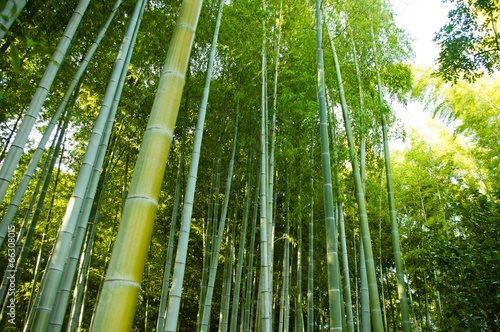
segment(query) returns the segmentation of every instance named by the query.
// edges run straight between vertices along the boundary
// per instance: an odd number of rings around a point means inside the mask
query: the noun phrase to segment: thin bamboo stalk
[[[46,98],[57,73],[71,46],[82,18],[91,0],[80,0],[58,44],[58,45],[47,66],[40,82],[31,101],[27,111],[12,144],[0,169],[0,203],[4,199],[7,189],[11,182],[12,177],[22,155],[30,133]]]
[[[307,314],[307,331],[310,332],[314,331],[314,263],[314,174],[313,170],[314,160],[314,141],[315,140],[311,139],[311,156],[310,163],[311,167],[310,184],[310,191],[311,189],[310,198],[310,213],[308,229],[309,231],[309,239],[308,246],[309,244],[308,255],[308,278],[307,301],[308,305]]]
[[[122,70],[108,118],[105,130],[99,146],[99,151],[93,169],[92,175],[86,192],[75,235],[72,241],[69,255],[66,263],[57,298],[53,310],[54,312],[51,317],[49,324],[51,330],[56,332],[61,330],[71,291],[71,287],[76,273],[78,262],[80,258],[88,226],[88,222],[98,185],[103,169],[103,165],[112,131],[113,125],[122,91],[124,86],[126,76],[133,51],[133,49],[140,26],[142,14],[145,8],[145,1],[139,10],[140,12],[136,21],[133,34]]]
[[[11,302],[7,289],[13,288],[17,289],[27,256],[32,243],[33,236],[35,231],[36,224],[38,223],[41,210],[44,203],[48,187],[50,183],[55,163],[59,154],[67,126],[67,119],[57,131],[57,141],[54,142],[50,149],[31,199],[30,203],[25,215],[21,228],[17,233],[17,239],[14,249],[14,256],[17,256],[17,261],[15,265],[8,264],[0,287],[0,301],[4,300],[5,295],[7,294],[0,313],[0,330],[3,331],[9,318],[7,305]],[[32,217],[24,243],[21,248],[21,243],[29,220],[34,207],[35,211]]]
[[[370,304],[368,284],[368,280],[367,276],[364,249],[363,247],[364,245],[363,241],[360,241],[360,263],[361,285],[361,295],[362,317],[362,332],[371,332],[370,308]]]
[[[40,301],[36,310],[33,327],[34,331],[44,331],[48,326],[52,312],[56,307],[58,290],[64,275],[64,265],[68,257],[75,232],[79,223],[81,212],[84,207],[85,200],[95,167],[100,168],[96,163],[102,163],[103,157],[98,155],[100,150],[104,152],[111,131],[109,127],[112,123],[114,117],[112,104],[119,88],[119,82],[124,69],[128,52],[133,43],[135,27],[143,10],[144,1],[138,1],[125,36],[122,49],[113,68],[111,79],[108,85],[102,105],[88,145],[80,171],[76,181],[74,190],[67,209],[49,261],[47,271],[42,281]],[[106,133],[106,126],[109,128]],[[95,187],[91,190],[95,192]]]
[[[110,15],[96,37],[93,43],[87,52],[65,93],[56,111],[50,121],[35,151],[19,185],[16,190],[15,194],[10,203],[6,213],[0,225],[0,248],[5,237],[7,227],[11,224],[23,196],[44,152],[46,145],[50,138],[54,128],[65,111],[72,95],[79,85],[94,54],[100,44],[106,33],[121,3],[121,0],[117,0]]]
[[[251,306],[253,290],[253,269],[255,242],[256,232],[256,228],[258,213],[258,205],[260,190],[260,181],[256,180],[256,185],[254,201],[254,206],[252,223],[251,230],[251,235],[249,253],[249,257],[247,275],[245,300],[243,316],[242,323],[243,328],[241,329],[245,332],[251,331],[251,311],[252,306]]]
[[[176,233],[178,216],[181,194],[181,181],[184,170],[184,137],[181,144],[181,149],[179,161],[179,165],[176,183],[176,188],[174,196],[174,203],[173,208],[167,249],[167,253],[165,261],[164,275],[163,280],[161,297],[156,330],[162,332],[165,324],[166,312],[166,307],[170,282],[171,272],[175,233]]]
[[[272,274],[271,276],[272,248],[271,240],[272,234],[272,220],[270,220],[269,203],[269,175],[268,148],[268,128],[267,105],[267,73],[266,32],[266,20],[262,19],[263,36],[262,41],[261,81],[261,150],[260,183],[260,246],[261,260],[259,284],[259,288],[260,292],[259,296],[261,305],[260,309],[260,328],[270,332],[272,324]],[[267,7],[266,0],[263,0],[262,4],[263,12],[267,12]]]
[[[9,0],[5,5],[0,15],[0,40],[3,39],[6,34],[9,30],[11,26],[25,6],[29,0]]]
[[[302,332],[304,331],[303,322],[302,297],[302,236],[303,238],[302,229],[302,209],[298,209],[297,226],[297,264],[296,268],[297,274],[297,291],[295,305],[295,331]],[[301,179],[299,179],[299,195],[298,199],[300,203],[301,198],[301,194],[300,194],[302,186]]]
[[[237,329],[237,322],[239,314],[240,292],[242,271],[245,258],[244,257],[244,251],[246,248],[246,239],[251,199],[251,185],[253,165],[253,149],[251,149],[249,154],[248,165],[248,169],[245,200],[239,245],[235,281],[235,286],[232,305],[230,327],[230,332],[235,332]]]
[[[236,113],[232,152],[227,175],[224,199],[220,220],[219,222],[217,234],[214,245],[211,251],[212,253],[209,278],[204,306],[205,306],[201,323],[201,331],[208,331],[209,327],[209,319],[211,311],[212,300],[219,257],[221,245],[226,219],[227,212],[231,190],[235,157],[236,151],[238,128],[238,113]]]
[[[356,199],[358,207],[358,215],[360,219],[360,224],[362,240],[364,245],[364,252],[367,269],[370,297],[370,305],[374,331],[379,332],[383,331],[383,325],[380,307],[378,287],[373,257],[366,207],[364,191],[361,180],[360,171],[356,154],[350,119],[345,98],[341,74],[340,67],[333,39],[330,39],[335,66],[337,81],[339,88],[339,94],[349,148],[356,194]]]
[[[317,59],[318,87],[317,85],[319,109],[322,161],[323,177],[323,189],[325,218],[328,276],[329,310],[329,322],[331,331],[342,330],[341,299],[338,268],[337,233],[334,216],[333,201],[333,194],[331,174],[330,152],[328,134],[328,127],[325,90],[324,66],[322,41],[323,37],[323,25],[321,5],[321,0],[316,0],[316,37]]]

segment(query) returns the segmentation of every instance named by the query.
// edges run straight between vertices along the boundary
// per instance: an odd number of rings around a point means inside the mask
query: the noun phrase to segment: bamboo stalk
[[[116,241],[96,311],[92,331],[127,331],[131,329],[141,282],[156,214],[159,196],[178,112],[191,50],[202,4],[202,0],[184,0],[181,6],[179,17],[170,44],[153,105],[133,174]]]
[[[71,46],[72,42],[76,35],[78,27],[85,12],[89,4],[90,0],[80,0],[59,42],[57,47],[48,64],[32,99],[25,115],[12,144],[0,169],[0,203],[4,199],[7,189],[11,182],[12,177],[22,155],[30,133],[46,98],[57,73]]]

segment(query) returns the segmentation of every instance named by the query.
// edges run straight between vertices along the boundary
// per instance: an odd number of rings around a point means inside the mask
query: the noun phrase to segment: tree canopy
[[[498,115],[498,76],[479,77],[481,71],[494,74],[498,68],[497,32],[498,4],[493,1],[454,1],[458,7],[450,13],[450,22],[435,37],[442,44],[440,78],[412,68],[410,36],[396,25],[392,7],[388,1],[208,1],[119,0],[115,1],[0,1],[2,39],[0,45],[0,192],[4,197],[0,203],[0,266],[2,270],[0,330],[106,330],[120,319],[120,330],[149,331],[204,331],[325,330],[368,331],[446,330],[495,331],[499,329],[499,242]],[[420,100],[433,114],[458,122],[454,135],[440,129],[438,146],[415,133],[405,133],[392,106],[413,100]],[[409,148],[389,151],[388,143],[407,136]]]

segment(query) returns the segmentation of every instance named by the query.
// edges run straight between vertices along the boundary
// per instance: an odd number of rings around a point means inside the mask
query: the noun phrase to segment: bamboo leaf
[[[10,48],[10,53],[11,63],[15,74],[18,74],[19,73],[21,61],[20,62],[19,52],[18,48],[16,46],[12,45]]]
[[[34,46],[38,45],[38,42],[37,42],[33,40],[28,37],[26,37],[26,41],[28,48],[30,48]]]

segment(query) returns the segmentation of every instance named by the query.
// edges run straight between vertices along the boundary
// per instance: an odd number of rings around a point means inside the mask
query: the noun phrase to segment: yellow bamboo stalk
[[[170,44],[148,123],[135,167],[128,196],[125,204],[117,237],[98,304],[92,331],[130,331],[132,326],[143,273],[151,238],[158,201],[182,94],[189,57],[203,0],[183,0],[179,16]]]

